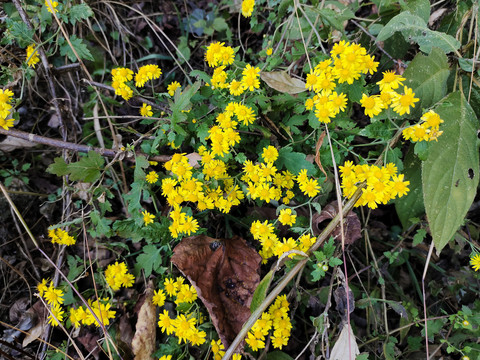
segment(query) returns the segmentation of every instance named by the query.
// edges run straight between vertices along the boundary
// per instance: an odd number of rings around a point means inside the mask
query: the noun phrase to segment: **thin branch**
[[[62,149],[71,150],[77,152],[87,153],[90,151],[94,151],[100,155],[113,158],[117,158],[126,153],[125,151],[118,151],[110,149],[98,148],[92,146],[72,143],[57,139],[53,139],[13,129],[7,130],[0,127],[0,134],[22,139],[32,142]],[[158,155],[151,157],[138,151],[137,156],[144,156],[152,161],[162,162],[166,162],[171,159],[171,155]],[[129,159],[126,155],[124,159]]]

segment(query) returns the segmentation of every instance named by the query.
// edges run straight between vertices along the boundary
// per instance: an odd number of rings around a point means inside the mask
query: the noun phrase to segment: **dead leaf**
[[[345,323],[344,326],[333,348],[330,356],[330,360],[354,360],[356,356],[360,353],[356,340],[350,325]]]
[[[171,260],[188,279],[195,288],[199,297],[206,307],[219,336],[225,348],[229,346],[251,313],[250,306],[254,292],[260,281],[259,270],[261,259],[260,255],[252,248],[247,245],[245,240],[237,236],[230,239],[216,239],[203,235],[199,235],[183,239],[175,248]]]
[[[16,300],[9,310],[9,316],[10,322],[15,323],[17,323],[25,312],[30,302],[28,297],[21,297],[20,299]]]
[[[98,343],[100,339],[100,336],[87,330],[85,330],[85,334],[82,335],[77,338],[78,340],[85,348],[89,353],[92,356],[97,360],[99,359],[100,355],[101,349]]]
[[[33,147],[38,145],[38,144],[19,138],[17,138],[12,136],[8,136],[1,142],[0,143],[0,150],[4,152],[9,152],[13,151],[17,149],[21,149]]]
[[[345,244],[352,244],[361,237],[361,225],[359,220],[357,214],[353,212],[349,212],[344,220],[344,226],[343,224]],[[325,220],[329,219],[333,219],[338,213],[338,201],[333,201],[324,207],[320,214],[316,213],[313,215],[312,220],[313,231],[314,235],[318,235],[321,233],[320,224]],[[338,226],[333,230],[332,235],[336,241],[341,241],[341,229],[340,225],[336,225]]]
[[[154,291],[153,283],[150,279],[145,292],[145,298],[138,314],[138,321],[137,319],[135,334],[132,340],[132,348],[135,356],[135,360],[148,360],[152,359],[152,355],[155,350],[156,328],[156,311],[155,306],[152,302]]]
[[[351,289],[348,290],[348,297],[345,290],[345,286],[339,286],[333,293],[336,304],[336,308],[343,321],[346,322],[347,320],[347,312],[348,314],[352,313],[355,308],[355,302],[353,293]]]
[[[433,26],[436,21],[449,9],[446,8],[440,8],[431,13],[428,24],[430,25],[428,26]]]
[[[22,347],[24,348],[32,342],[42,337],[43,334],[47,325],[47,319],[43,319],[37,323],[34,327],[29,330],[28,334],[24,339],[22,343]]]
[[[305,84],[302,80],[295,78],[291,77],[287,72],[283,71],[276,71],[272,72],[261,72],[260,75],[261,78],[267,85],[276,90],[283,93],[293,94],[297,94],[306,91]]]

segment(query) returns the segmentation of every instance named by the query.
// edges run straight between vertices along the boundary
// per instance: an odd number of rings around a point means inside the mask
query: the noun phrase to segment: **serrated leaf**
[[[71,35],[70,40],[71,46],[65,39],[59,40],[60,46],[60,54],[63,56],[67,56],[71,62],[77,61],[77,57],[72,49],[72,46],[80,59],[93,60],[91,61],[95,60],[83,40],[79,38],[75,35]]]
[[[410,191],[402,197],[395,200],[395,205],[396,211],[404,229],[405,229],[411,225],[409,219],[423,215],[425,211],[423,200],[421,165],[421,161],[413,154],[413,146],[411,146],[405,157],[405,161],[404,162],[405,168],[403,172],[406,181],[410,181],[409,187]]]
[[[47,169],[47,172],[59,176],[64,176],[68,174],[69,174],[68,168],[68,164],[66,163],[62,157],[57,157],[54,159],[54,163],[50,164]]]
[[[92,16],[93,12],[90,7],[86,4],[84,3],[80,3],[82,4],[73,5],[70,9],[68,15],[71,25],[75,25],[77,21],[83,20],[88,18]]]
[[[152,273],[152,272],[158,268],[162,265],[162,257],[160,256],[161,248],[157,248],[157,246],[153,245],[147,245],[143,247],[143,253],[139,255],[136,259],[136,263],[135,268],[138,270],[143,269],[146,277],[148,278]]]
[[[293,94],[297,94],[306,91],[305,82],[299,79],[291,77],[287,72],[283,71],[275,71],[273,72],[261,72],[260,75],[261,79],[270,87],[280,92],[284,93]]]
[[[462,223],[467,212],[475,196],[479,180],[479,157],[477,142],[478,119],[461,92],[458,91],[450,94],[435,110],[445,122],[440,126],[443,134],[438,138],[438,142],[431,142],[428,159],[422,163],[422,180],[426,213],[435,247],[438,254],[450,240]]]
[[[284,167],[295,175],[299,174],[302,169],[307,169],[307,174],[312,175],[315,169],[314,165],[306,160],[306,155],[302,153],[292,152],[292,149],[289,147],[285,147],[280,149],[278,158],[275,164],[280,168]]]
[[[380,32],[377,37],[377,41],[385,41],[397,32],[401,32],[404,38],[408,42],[415,42],[420,46],[420,50],[426,53],[430,53],[434,47],[438,47],[444,51],[444,53],[449,53],[457,50],[461,46],[460,42],[453,37],[442,32],[433,31],[429,29],[426,22],[420,17],[412,14],[408,11],[404,11],[390,20],[384,28]]]
[[[264,300],[267,294],[268,289],[271,283],[274,272],[273,270],[270,270],[260,282],[255,291],[253,295],[250,307],[250,311],[253,313]]]
[[[103,157],[94,151],[90,151],[87,155],[83,157],[77,162],[72,163],[68,164],[68,170],[70,174],[70,179],[74,181],[93,182],[97,180],[101,176],[101,172],[104,166],[104,161]]]
[[[416,233],[413,238],[412,247],[416,247],[418,245],[423,242],[427,233],[425,229],[418,229]]]
[[[403,75],[407,80],[403,83],[412,89],[416,96],[420,100],[416,105],[412,112],[412,116],[419,117],[422,110],[428,108],[439,101],[446,95],[447,87],[447,82],[450,72],[447,56],[438,48],[434,48],[430,55],[426,56],[421,53],[417,54],[406,70]]]
[[[33,43],[34,43],[33,37],[34,33],[34,29],[29,29],[25,23],[20,20],[16,21],[6,17],[6,21],[8,32],[6,35],[13,40],[15,40],[20,47],[25,48]]]

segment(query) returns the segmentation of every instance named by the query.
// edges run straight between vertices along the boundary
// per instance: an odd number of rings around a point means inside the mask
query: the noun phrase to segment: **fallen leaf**
[[[84,330],[87,332],[81,336],[77,338],[79,342],[83,345],[90,355],[94,357],[97,360],[99,359],[101,349],[99,345],[100,336],[96,333],[93,333],[88,330]]]
[[[356,340],[350,325],[348,324],[344,324],[343,328],[333,348],[330,356],[330,360],[354,360],[356,356],[360,353]]]
[[[28,331],[28,336],[27,334],[22,343],[22,347],[24,348],[32,342],[42,337],[43,334],[47,325],[47,320],[45,319],[40,320],[35,326]]]
[[[345,244],[352,244],[361,237],[361,224],[356,213],[352,212],[349,212],[344,220],[344,225],[343,225]],[[324,207],[320,214],[317,213],[313,215],[312,219],[312,223],[313,231],[314,235],[319,235],[322,231],[320,228],[320,224],[325,220],[333,219],[338,213],[338,201],[333,201]],[[339,224],[333,231],[332,235],[336,241],[341,241],[341,228]]]
[[[149,281],[145,293],[144,303],[142,305],[138,314],[138,321],[137,319],[135,334],[132,340],[132,348],[135,356],[135,360],[148,360],[152,359],[152,355],[155,350],[156,328],[156,311],[155,306],[152,302],[154,291],[153,281]]]
[[[283,93],[293,94],[297,94],[306,91],[305,84],[302,80],[295,78],[291,77],[287,72],[283,71],[276,71],[272,72],[261,72],[260,75],[261,78],[267,85],[276,90]]]
[[[245,322],[250,316],[250,306],[254,292],[260,281],[259,271],[261,260],[260,255],[252,248],[247,245],[245,240],[237,236],[230,239],[216,239],[203,235],[199,235],[183,239],[175,248],[171,261],[189,280],[196,290],[199,297],[206,307],[219,336],[226,349],[236,336]]]
[[[1,143],[0,141],[0,150],[4,152],[10,152],[20,148],[21,149],[23,149],[33,147],[38,145],[39,144],[22,139],[11,136],[7,136]]]
[[[355,302],[353,293],[350,288],[347,295],[344,286],[339,286],[333,293],[336,304],[337,311],[344,322],[348,321],[347,320],[347,313],[349,314],[353,312],[355,308]]]

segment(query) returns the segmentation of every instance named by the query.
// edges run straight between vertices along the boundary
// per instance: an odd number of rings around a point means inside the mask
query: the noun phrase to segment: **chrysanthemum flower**
[[[154,171],[150,171],[146,176],[146,181],[151,184],[153,184],[157,182],[158,180],[158,174]]]
[[[242,3],[242,15],[245,17],[249,17],[252,15],[255,3],[255,0],[243,0]]]
[[[390,70],[391,71],[387,71],[383,72],[383,79],[376,84],[380,86],[380,91],[389,91],[393,89],[397,89],[400,85],[403,85],[403,81],[407,79],[404,78],[400,75],[396,75],[395,72]]]
[[[142,212],[144,222],[145,226],[147,226],[155,221],[152,221],[155,219],[155,215],[152,214],[145,210],[145,211]]]
[[[478,253],[473,256],[472,256],[470,260],[470,264],[475,271],[476,271],[480,270],[480,253],[479,255]]]
[[[57,12],[56,7],[58,6],[58,2],[56,1],[49,0],[45,0],[45,6],[46,6],[49,13]]]
[[[395,112],[399,114],[399,115],[410,114],[410,107],[415,107],[415,103],[419,101],[419,99],[415,98],[415,94],[411,88],[404,86],[404,93],[395,98],[392,102],[391,106]]]
[[[48,322],[53,326],[58,326],[60,322],[64,321],[63,320],[63,317],[64,311],[59,304],[54,304],[50,309],[50,314],[48,317]]]
[[[26,54],[27,65],[32,67],[35,68],[35,66],[40,60],[35,45],[30,45],[27,47]]]
[[[172,81],[167,87],[168,94],[171,96],[174,96],[175,92],[178,88],[181,88],[181,84],[177,81]]]
[[[284,225],[288,225],[292,226],[295,224],[296,220],[296,215],[292,213],[292,209],[288,208],[287,208],[280,210],[280,212],[278,218],[279,222]]]
[[[365,115],[372,117],[378,115],[383,109],[383,103],[379,96],[373,95],[374,96],[369,96],[363,93],[360,103],[364,108]]]
[[[166,296],[163,290],[161,289],[154,291],[154,295],[152,300],[153,304],[160,307],[164,305],[165,304]]]
[[[273,146],[269,145],[268,147],[263,148],[262,155],[263,160],[268,163],[273,163],[278,157],[278,150]]]
[[[140,107],[140,112],[141,116],[145,117],[149,117],[153,116],[152,106],[151,108],[151,106],[146,104],[147,103],[143,103],[141,109]]]

